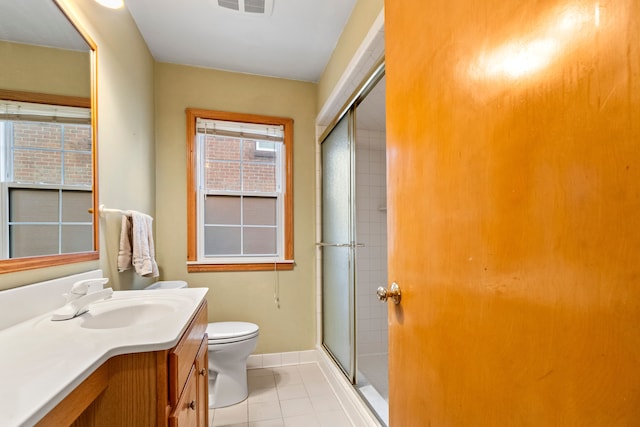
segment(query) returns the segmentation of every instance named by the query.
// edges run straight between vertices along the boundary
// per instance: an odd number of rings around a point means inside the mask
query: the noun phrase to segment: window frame
[[[10,194],[12,190],[57,191],[58,195],[58,214],[61,214],[62,192],[78,191],[91,194],[91,205],[95,206],[96,197],[94,183],[98,179],[94,177],[96,163],[95,146],[95,134],[92,122],[90,100],[54,95],[27,94],[20,92],[8,92],[0,89],[0,99],[9,103],[27,105],[26,117],[1,117],[0,122],[0,193],[2,209],[0,213],[0,258],[2,264],[16,264],[16,268],[7,268],[6,272],[19,271],[36,268],[38,262],[48,265],[56,265],[98,259],[97,246],[97,229],[96,214],[91,214],[91,221],[63,221],[61,217],[52,222],[47,221],[42,223],[10,220],[11,198]],[[59,233],[57,239],[57,251],[45,254],[15,256],[11,255],[15,248],[11,239],[11,227],[26,225],[46,225],[57,226],[58,230],[67,225],[91,226],[91,249],[74,252],[61,251],[63,235]],[[16,150],[60,153],[60,182],[37,182],[21,181],[15,177],[15,159],[14,155]],[[13,127],[20,122],[36,124],[40,123],[44,124],[53,123],[61,127],[61,144],[59,148],[31,147],[19,147],[15,146]],[[86,184],[69,184],[65,182],[65,156],[71,154],[88,154],[91,159],[90,183]],[[89,150],[65,148],[65,126],[86,126],[91,141]],[[63,110],[57,118],[52,119],[48,112],[53,107],[71,107],[87,110],[87,115],[72,113],[68,116]],[[5,268],[0,266],[0,272],[5,272]]]
[[[190,108],[186,108],[187,152],[187,272],[247,271],[292,270],[294,267],[293,222],[293,120],[288,118]],[[282,125],[284,132],[284,157],[282,161],[285,182],[283,188],[283,214],[282,223],[284,235],[282,260],[256,262],[254,258],[243,263],[242,257],[227,257],[219,262],[214,262],[210,259],[198,260],[199,227],[197,199],[198,195],[197,180],[198,180],[197,135],[196,122],[198,118],[205,119],[273,125]]]

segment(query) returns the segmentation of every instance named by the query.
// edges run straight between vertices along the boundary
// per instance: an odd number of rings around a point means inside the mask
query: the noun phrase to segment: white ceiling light
[[[123,7],[124,5],[124,0],[97,0],[95,1],[105,7],[112,9],[118,9]]]
[[[225,9],[253,15],[257,16],[262,15],[271,15],[273,11],[274,0],[217,0],[219,6]]]

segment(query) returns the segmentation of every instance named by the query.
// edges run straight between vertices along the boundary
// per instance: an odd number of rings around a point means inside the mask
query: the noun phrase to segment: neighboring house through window
[[[293,269],[292,206],[292,119],[187,109],[188,147],[188,271],[227,271]]]

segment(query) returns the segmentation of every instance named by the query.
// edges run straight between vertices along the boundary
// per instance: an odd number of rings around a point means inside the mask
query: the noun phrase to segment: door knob
[[[391,298],[395,304],[399,304],[401,297],[401,293],[399,285],[395,282],[393,282],[390,288],[386,289],[381,286],[377,288],[377,296],[380,301],[387,301],[388,298]]]

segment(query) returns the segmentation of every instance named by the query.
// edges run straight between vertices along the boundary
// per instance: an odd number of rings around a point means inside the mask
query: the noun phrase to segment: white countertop
[[[0,425],[5,427],[34,425],[108,359],[121,354],[163,350],[171,348],[176,345],[209,289],[203,288],[189,288],[172,290],[126,291],[114,292],[113,300],[136,298],[152,298],[169,301],[178,301],[174,310],[161,316],[151,314],[152,321],[148,322],[139,319],[135,326],[117,325],[111,328],[93,328],[91,311],[73,319],[64,321],[51,321],[51,311],[0,331]],[[93,311],[97,315],[101,311],[97,302]]]

